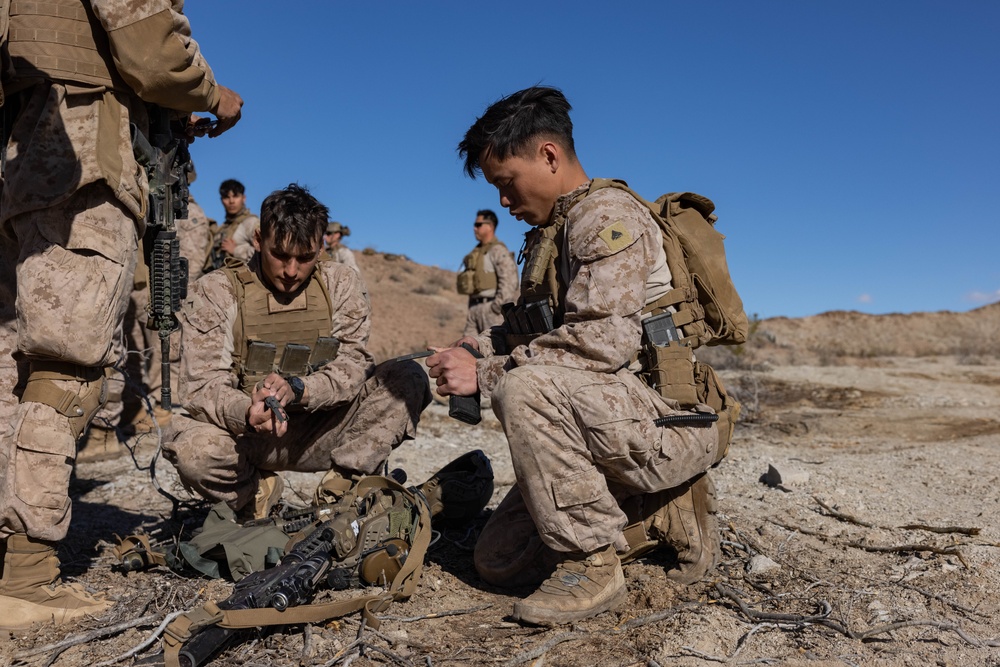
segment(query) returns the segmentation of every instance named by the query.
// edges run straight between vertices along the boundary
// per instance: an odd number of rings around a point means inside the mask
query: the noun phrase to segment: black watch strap
[[[298,404],[301,400],[305,390],[304,381],[299,377],[293,376],[288,378],[288,382],[293,392],[294,398],[293,402]]]

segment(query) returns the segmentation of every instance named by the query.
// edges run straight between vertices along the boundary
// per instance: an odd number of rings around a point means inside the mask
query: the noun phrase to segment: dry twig
[[[561,643],[568,641],[589,637],[592,633],[588,632],[571,631],[559,634],[533,649],[515,656],[503,664],[503,667],[514,667],[544,655],[548,650]]]
[[[921,524],[909,524],[897,527],[900,529],[909,530],[922,530],[937,533],[957,533],[972,536],[980,535],[981,529],[974,527],[969,528],[956,526],[950,526],[938,527]]]
[[[969,567],[962,554],[955,545],[944,547],[938,547],[933,545],[911,544],[892,546],[885,546],[865,545],[858,542],[850,542],[849,546],[871,552],[892,553],[927,552],[946,555],[953,555],[957,557],[967,569]]]
[[[492,607],[492,604],[484,604],[472,608],[434,612],[426,615],[411,617],[403,617],[388,615],[379,616],[379,621],[392,620],[400,622],[413,622],[423,620],[432,619],[450,616],[463,615],[478,612]]]
[[[824,613],[811,616],[787,614],[775,614],[758,612],[749,608],[735,590],[716,582],[715,589],[723,596],[734,602],[747,617],[755,621],[772,621],[778,624],[789,624],[799,627],[806,625],[820,625],[834,630],[852,639],[864,640],[902,628],[926,626],[953,632],[969,644],[979,647],[1000,647],[1000,639],[980,640],[968,634],[959,625],[927,619],[901,621],[877,626],[864,631],[853,631],[843,622],[829,617],[831,609],[829,603],[823,600]]]
[[[116,634],[133,627],[155,623],[160,620],[160,614],[153,614],[135,619],[131,619],[114,625],[96,629],[85,633],[71,636],[59,642],[18,652],[13,656],[15,660],[20,660],[52,651],[57,651],[56,655],[71,647]]]
[[[873,528],[878,528],[878,526],[860,519],[848,514],[837,511],[827,504],[817,496],[813,496],[813,500],[819,504],[829,515],[840,520],[864,527]]]

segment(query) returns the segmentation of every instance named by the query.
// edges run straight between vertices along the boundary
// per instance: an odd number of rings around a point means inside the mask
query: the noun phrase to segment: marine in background
[[[352,251],[344,245],[342,238],[350,235],[350,228],[335,221],[330,221],[327,226],[323,239],[324,246],[321,255],[321,260],[339,262],[352,268],[360,273]]]
[[[202,270],[206,273],[222,267],[229,257],[244,263],[248,263],[254,251],[253,240],[255,231],[259,228],[260,220],[246,206],[245,186],[237,179],[227,179],[220,184],[219,191],[220,199],[226,214],[223,223],[213,230],[212,250]]]
[[[501,305],[515,301],[518,295],[518,270],[512,254],[496,236],[498,221],[496,214],[490,209],[478,210],[473,226],[477,245],[464,259],[462,269],[457,278],[457,287],[459,294],[468,295],[468,313],[463,335],[474,336],[502,323]]]

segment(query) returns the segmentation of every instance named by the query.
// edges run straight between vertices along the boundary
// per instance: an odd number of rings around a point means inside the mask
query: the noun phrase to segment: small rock
[[[782,465],[780,469],[769,463],[768,471],[761,476],[760,482],[772,488],[779,488],[783,490],[788,490],[792,487],[803,487],[808,483],[810,476],[808,472]]]
[[[747,567],[747,574],[754,576],[761,576],[773,573],[780,570],[780,565],[766,556],[762,555],[755,555],[750,560]]]

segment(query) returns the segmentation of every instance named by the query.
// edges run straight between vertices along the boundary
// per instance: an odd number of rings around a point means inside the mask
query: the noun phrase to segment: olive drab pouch
[[[474,271],[466,270],[457,274],[456,285],[457,292],[461,295],[470,295],[475,293],[474,284]]]
[[[249,575],[275,566],[296,543],[306,538],[322,523],[330,522],[335,538],[331,569],[325,584],[334,589],[359,588],[374,585],[390,587],[402,573],[417,576],[429,541],[430,511],[423,493],[385,477],[367,476],[356,480],[335,501],[301,509],[286,508],[267,518],[238,523],[234,511],[222,502],[212,507],[201,529],[189,540],[156,549],[146,535],[135,535],[122,539],[115,551],[126,571],[156,565],[166,565],[178,572],[239,581]],[[492,491],[492,473],[487,459],[486,466]],[[469,471],[469,480],[477,476]]]
[[[741,409],[740,404],[727,393],[721,380],[710,365],[699,362],[694,362],[694,373],[698,402],[707,405],[712,408],[719,417],[717,424],[719,442],[714,463],[718,463],[726,456]]]
[[[379,619],[375,614],[383,611],[394,601],[410,598],[416,589],[431,537],[430,514],[421,494],[388,477],[370,476],[361,478],[334,503],[314,508],[316,519],[291,537],[281,560],[272,568],[252,573],[237,583],[229,599],[212,601],[178,616],[167,628],[163,637],[163,665],[200,664],[228,643],[239,637],[233,630],[308,623],[319,623],[360,611],[368,627],[379,628]],[[315,600],[316,594],[324,589],[354,589],[367,589],[355,597]]]

